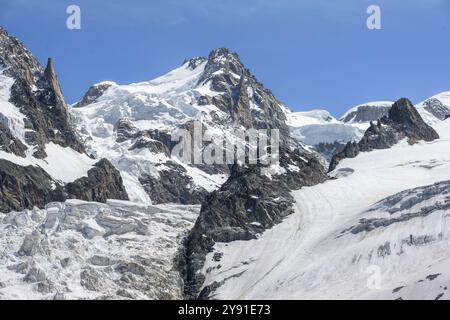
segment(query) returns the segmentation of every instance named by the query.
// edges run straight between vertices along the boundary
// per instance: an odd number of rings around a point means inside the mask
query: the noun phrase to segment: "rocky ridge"
[[[362,138],[358,143],[354,142],[349,142],[342,151],[334,155],[330,163],[329,171],[333,171],[341,160],[347,158],[354,158],[361,152],[368,152],[377,149],[386,149],[391,147],[403,139],[407,138],[409,143],[412,144],[420,140],[431,141],[439,138],[439,136],[433,128],[426,124],[417,110],[408,99],[402,98],[393,104],[387,115],[383,117],[375,124],[371,122],[369,127]]]
[[[85,189],[83,196],[80,192],[66,193],[64,171],[56,167],[61,165],[61,160],[74,161],[73,165],[89,162],[89,158],[85,153],[85,148],[78,138],[72,123],[72,119],[61,90],[52,59],[48,59],[47,65],[44,69],[40,64],[18,39],[9,35],[4,28],[0,27],[0,105],[0,151],[5,153],[0,163],[0,212],[15,210],[31,209],[35,206],[42,208],[51,201],[60,201],[77,196],[87,200],[105,202],[107,197],[122,199],[128,199],[119,174],[105,158],[96,164],[83,181]],[[81,168],[70,168],[81,173]],[[58,171],[58,178],[51,175]],[[103,171],[95,173],[101,167]],[[65,163],[66,168],[71,163]],[[81,184],[77,180],[74,184]]]

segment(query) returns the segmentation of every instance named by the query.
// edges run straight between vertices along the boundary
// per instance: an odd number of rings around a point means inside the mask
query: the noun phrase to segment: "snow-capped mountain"
[[[440,122],[437,120],[445,120],[450,114],[450,92],[443,92],[436,95],[416,105],[416,107],[419,111],[421,115],[427,122],[431,124]]]
[[[146,203],[178,202],[183,203],[200,203],[208,193],[219,188],[229,175],[227,166],[202,166],[186,164],[171,156],[170,151],[175,143],[171,139],[171,134],[179,128],[190,128],[190,123],[198,121],[215,136],[232,137],[236,128],[279,129],[282,135],[288,131],[282,106],[270,92],[244,67],[237,54],[223,48],[212,51],[207,58],[198,57],[187,60],[179,67],[162,76],[148,82],[120,85],[110,82],[103,82],[91,87],[80,102],[74,105],[72,112],[76,128],[90,152],[96,157],[106,157],[121,171],[124,183],[131,200]]]
[[[326,110],[294,112],[276,98],[244,65],[237,54],[223,48],[215,49],[206,57],[187,59],[177,68],[151,81],[127,84],[105,81],[90,87],[80,101],[69,107],[65,102],[52,59],[43,67],[19,41],[0,27],[0,213],[0,299],[250,299],[371,299],[446,299],[450,276],[447,271],[450,259],[448,218],[450,179],[450,93],[442,93],[415,105],[405,97],[394,102],[365,103],[349,109],[338,121]],[[256,163],[193,164],[172,154],[177,142],[171,135],[181,129],[194,136],[197,124],[214,139],[238,141],[238,147],[251,144],[236,133],[240,130],[277,129],[280,137],[277,163],[261,162],[261,148],[256,149],[260,157]]]
[[[295,212],[278,225],[264,233],[257,239],[216,244],[213,251],[209,253],[202,271],[205,275],[205,287],[215,283],[217,288],[208,297],[216,299],[420,299],[449,298],[448,288],[449,282],[449,204],[450,123],[446,120],[435,127],[441,138],[431,142],[420,142],[411,146],[405,140],[389,149],[365,152],[354,158],[343,160],[331,174],[337,178],[318,185],[291,192],[295,200]]]
[[[107,198],[128,199],[126,192],[123,188],[120,174],[107,160],[97,161],[88,156],[83,145],[78,139],[70,117],[69,110],[61,91],[53,62],[50,58],[45,69],[19,41],[0,28],[0,174],[2,183],[0,190],[0,212],[7,212],[14,210],[32,209],[34,206],[43,207],[50,201],[63,201],[68,198],[77,198],[86,200],[103,201]]]

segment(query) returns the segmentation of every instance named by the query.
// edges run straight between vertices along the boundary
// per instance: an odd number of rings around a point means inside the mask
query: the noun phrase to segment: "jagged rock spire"
[[[47,65],[44,72],[44,76],[50,89],[54,91],[56,98],[61,105],[66,108],[67,108],[67,106],[64,98],[62,94],[59,82],[57,76],[52,58],[49,57],[48,60]]]

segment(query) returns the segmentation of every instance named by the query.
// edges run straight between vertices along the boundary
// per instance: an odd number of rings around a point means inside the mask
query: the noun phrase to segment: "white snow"
[[[347,110],[340,118],[340,120],[344,119],[351,113],[357,111],[360,107],[365,106],[385,107],[390,107],[395,103],[392,101],[371,101],[373,102],[368,102],[354,106]]]
[[[299,112],[293,112],[284,106],[280,106],[286,115],[286,123],[290,129],[291,136],[297,140],[309,146],[314,146],[321,143],[332,143],[336,142],[345,143],[349,141],[356,141],[360,139],[369,125],[361,124],[356,125],[343,123],[335,119],[328,111],[317,109],[309,111]]]
[[[191,69],[188,62],[166,74],[151,81],[122,85],[114,84],[97,99],[95,103],[79,108],[71,109],[75,125],[85,141],[90,152],[94,154],[96,158],[108,158],[121,173],[125,187],[132,201],[150,204],[151,200],[138,180],[144,173],[157,177],[158,172],[168,168],[163,164],[168,161],[175,161],[186,169],[187,175],[191,177],[196,186],[202,187],[208,191],[216,190],[228,177],[224,175],[212,175],[162,154],[155,154],[146,149],[129,150],[134,141],[116,142],[117,136],[113,126],[121,119],[126,119],[139,130],[159,129],[172,133],[184,123],[191,120],[200,120],[207,125],[212,122],[210,113],[214,113],[220,117],[226,118],[225,113],[212,105],[199,106],[196,99],[202,95],[214,96],[218,94],[211,90],[209,82],[202,84],[198,83],[206,65],[206,61],[198,64],[195,68]],[[225,128],[211,128],[214,134],[223,133]]]
[[[0,71],[0,122],[9,128],[14,137],[18,138],[27,148],[25,158],[0,150],[0,159],[4,159],[22,166],[38,166],[45,170],[53,179],[66,183],[87,175],[87,171],[91,168],[95,161],[84,154],[79,153],[70,148],[64,148],[53,143],[49,143],[44,147],[48,157],[44,159],[37,159],[32,156],[34,148],[25,142],[25,128],[24,121],[25,115],[20,112],[18,108],[9,102],[10,96],[10,90],[15,80],[6,76]]]
[[[208,255],[202,272],[206,275],[206,285],[216,281],[226,281],[214,294],[215,299],[361,299],[384,298],[435,299],[440,292],[445,294],[443,298],[450,298],[443,288],[449,284],[450,250],[450,229],[442,227],[450,224],[449,212],[437,211],[432,214],[397,223],[368,232],[340,234],[346,229],[358,223],[361,218],[386,217],[387,213],[382,211],[366,212],[376,202],[401,191],[450,179],[450,121],[445,121],[435,126],[442,138],[430,143],[422,142],[412,146],[402,142],[390,149],[363,153],[352,159],[344,159],[334,171],[347,170],[349,174],[316,186],[301,189],[292,193],[296,201],[295,212],[278,225],[264,233],[256,240],[215,244],[215,251],[222,252],[224,257],[218,263],[212,259],[213,252]],[[413,246],[405,245],[404,240],[411,236],[431,235],[438,239],[428,244]],[[378,252],[389,241],[391,254],[382,257]],[[371,282],[378,271],[380,272],[380,287],[372,286]],[[426,279],[427,275],[442,274],[434,283]],[[404,285],[406,290],[393,291]],[[440,201],[436,197],[431,203]]]
[[[28,150],[26,159],[0,150],[0,159],[4,159],[19,165],[22,166],[36,166],[40,167],[50,175],[54,179],[66,183],[71,182],[83,176],[87,176],[87,171],[98,161],[88,157],[87,155],[79,153],[70,148],[64,148],[51,142],[47,144],[45,150],[48,156],[44,159],[35,159]]]
[[[438,94],[437,94],[421,102],[416,105],[415,106],[425,122],[432,126],[441,121],[428,111],[423,107],[425,107],[424,103],[428,100],[432,99],[436,99],[440,101],[445,107],[450,110],[450,92],[443,92]]]
[[[10,129],[13,135],[21,141],[25,143],[25,133],[24,116],[19,110],[19,109],[9,102],[10,96],[10,90],[14,82],[13,78],[5,76],[0,69],[0,122]]]

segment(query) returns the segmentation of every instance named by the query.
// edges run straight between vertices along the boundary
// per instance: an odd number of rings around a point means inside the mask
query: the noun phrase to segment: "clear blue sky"
[[[106,80],[126,83],[149,80],[178,66],[186,58],[194,56],[206,56],[212,48],[227,47],[239,53],[243,61],[266,87],[270,88],[279,99],[295,110],[304,110],[312,108],[326,108],[336,115],[342,114],[348,107],[363,102],[377,100],[394,100],[405,95],[417,102],[437,93],[450,90],[450,1],[445,0],[243,0],[61,0],[0,0],[0,24],[6,27],[10,33],[20,38],[43,63],[49,55],[54,58],[65,96],[70,103],[78,100],[91,84]],[[374,31],[366,29],[366,9],[371,4],[380,5],[382,12],[382,30]],[[66,9],[69,4],[78,4],[82,11],[82,29],[70,31],[66,27]]]

